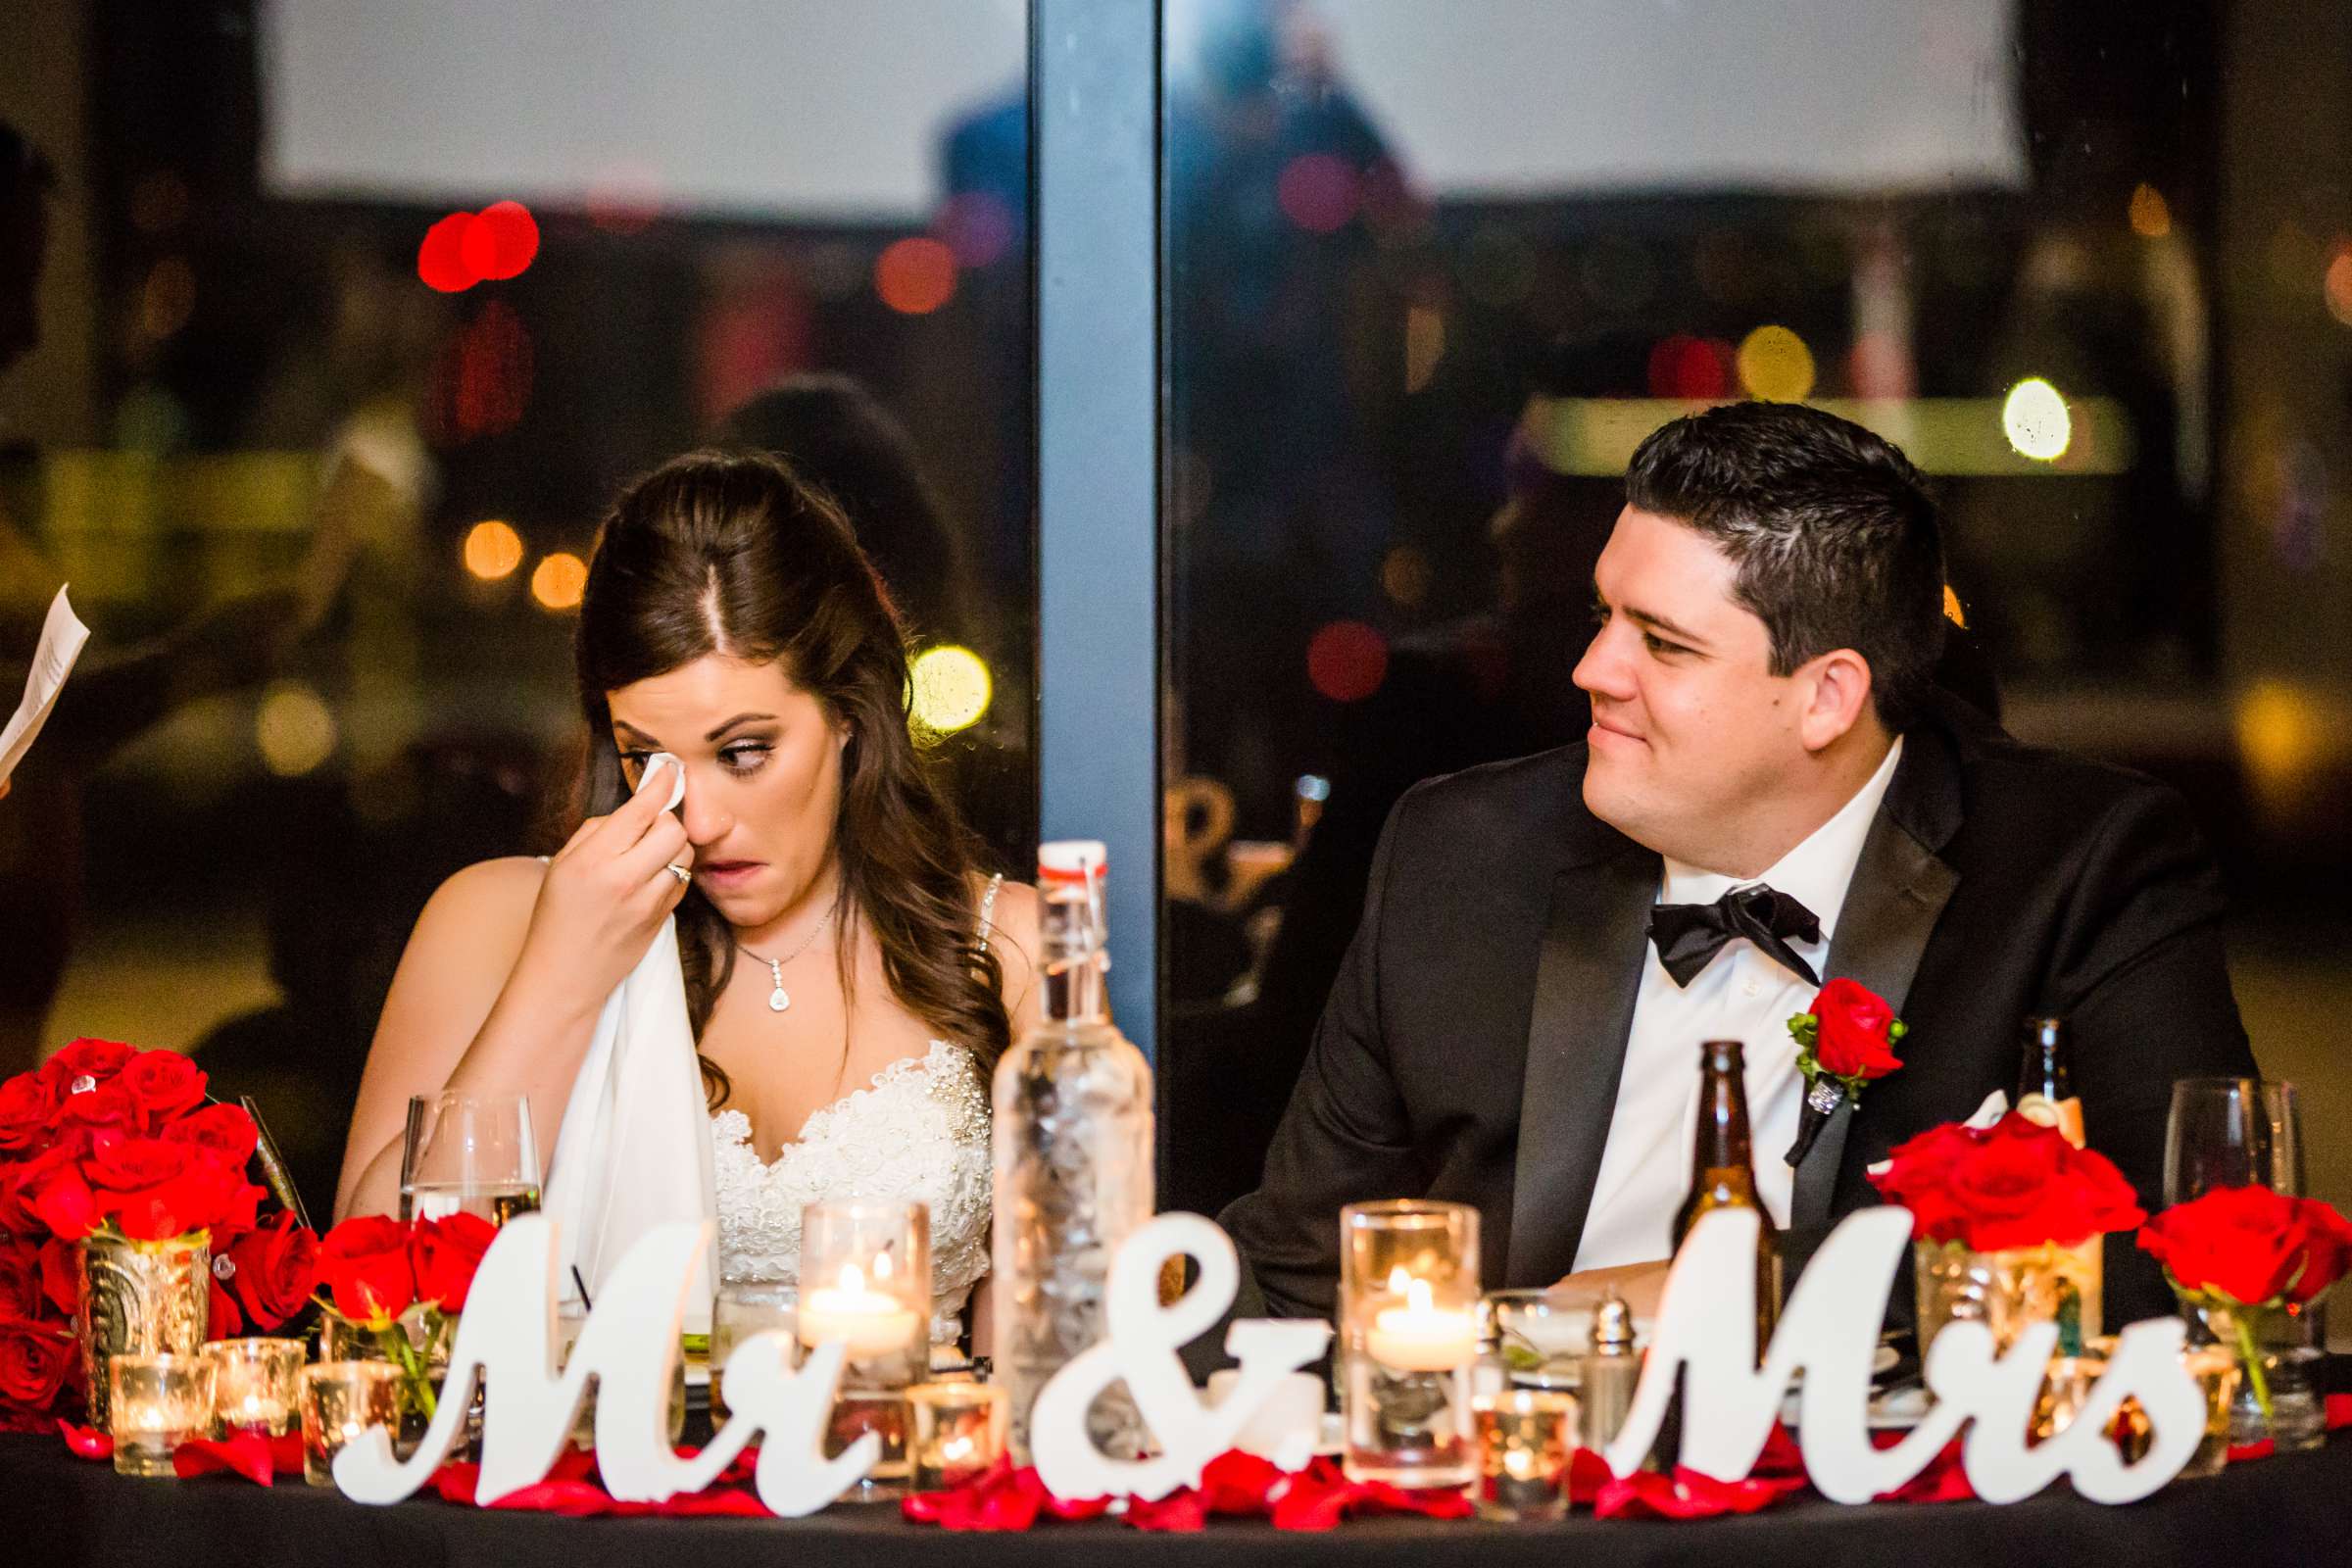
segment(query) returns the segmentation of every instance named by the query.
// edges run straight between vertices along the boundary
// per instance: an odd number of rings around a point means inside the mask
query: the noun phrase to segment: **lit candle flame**
[[[847,1295],[860,1294],[864,1291],[866,1282],[862,1273],[855,1263],[845,1263],[840,1270],[839,1279],[839,1290]]]
[[[1388,1289],[1391,1294],[1400,1296],[1406,1295],[1411,1278],[1405,1267],[1400,1264],[1392,1268],[1388,1283]]]

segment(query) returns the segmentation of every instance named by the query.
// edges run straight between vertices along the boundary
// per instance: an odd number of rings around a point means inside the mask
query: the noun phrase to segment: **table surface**
[[[199,1568],[295,1563],[332,1568],[601,1568],[601,1564],[730,1568],[757,1561],[912,1568],[924,1562],[1092,1564],[1107,1549],[1156,1562],[1401,1563],[1532,1564],[1592,1568],[1683,1562],[1814,1568],[1840,1561],[1994,1568],[2113,1562],[2138,1567],[2341,1560],[2352,1524],[2352,1431],[2316,1451],[2238,1464],[2217,1478],[2179,1482],[2138,1504],[2108,1508],[2075,1498],[2062,1487],[2005,1508],[1977,1503],[1843,1507],[1809,1496],[1753,1516],[1690,1522],[1598,1521],[1585,1514],[1542,1526],[1367,1518],[1324,1534],[1281,1533],[1253,1521],[1216,1521],[1199,1535],[1146,1534],[1115,1523],[1043,1524],[1026,1535],[960,1535],[904,1522],[894,1505],[839,1506],[806,1520],[564,1518],[451,1505],[430,1497],[368,1508],[291,1478],[267,1491],[230,1476],[184,1482],[132,1480],[72,1455],[55,1437],[0,1436],[0,1562],[50,1568]]]

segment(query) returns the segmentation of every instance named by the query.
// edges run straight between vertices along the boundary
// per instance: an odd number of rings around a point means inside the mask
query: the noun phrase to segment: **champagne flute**
[[[477,1094],[446,1092],[411,1098],[403,1153],[400,1200],[401,1218],[431,1220],[462,1211],[473,1213],[501,1227],[514,1216],[539,1208],[541,1172],[526,1096],[516,1093]]]
[[[2164,1195],[2167,1205],[2188,1201],[2222,1187],[2262,1187],[2286,1196],[2303,1195],[2303,1166],[2298,1099],[2293,1083],[2243,1078],[2186,1078],[2175,1084],[2169,1112],[2165,1152]]]

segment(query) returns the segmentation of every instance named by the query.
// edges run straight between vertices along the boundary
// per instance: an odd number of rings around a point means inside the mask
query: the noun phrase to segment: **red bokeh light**
[[[1729,396],[1733,373],[1733,351],[1728,343],[1676,332],[1654,345],[1647,364],[1647,380],[1652,397],[1695,401],[1720,399]]]
[[[1297,225],[1314,233],[1332,233],[1345,226],[1354,217],[1358,203],[1358,182],[1355,171],[1344,160],[1331,154],[1309,153],[1293,158],[1281,171],[1277,184],[1277,201],[1284,214]]]
[[[539,228],[529,212],[517,201],[500,201],[483,210],[464,231],[460,246],[461,258],[477,280],[505,280],[518,275],[530,266],[539,246]]]
[[[956,257],[944,242],[926,237],[912,237],[896,241],[884,250],[874,266],[873,280],[877,295],[891,310],[907,315],[926,315],[947,304],[956,289]]]
[[[432,289],[446,293],[462,292],[478,280],[478,275],[467,263],[464,254],[466,236],[475,221],[474,215],[457,212],[436,221],[427,231],[420,245],[417,260],[418,276]]]
[[[438,292],[462,292],[481,281],[514,278],[529,267],[539,247],[539,229],[529,212],[518,202],[501,200],[478,214],[454,213],[432,224],[418,248],[417,270],[420,279]]]
[[[1357,702],[1374,694],[1385,680],[1389,658],[1387,642],[1378,630],[1363,622],[1344,620],[1327,624],[1314,634],[1307,651],[1308,679],[1318,693],[1336,702]]]

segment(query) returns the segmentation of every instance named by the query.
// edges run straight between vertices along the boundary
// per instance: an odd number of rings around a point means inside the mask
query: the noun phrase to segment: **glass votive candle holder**
[[[1006,1391],[1001,1386],[961,1381],[914,1385],[906,1394],[911,1423],[908,1435],[909,1486],[918,1493],[954,1488],[984,1473],[1004,1454],[1008,1438],[1009,1404]]]
[[[1469,1205],[1426,1200],[1396,1200],[1347,1205],[1341,1215],[1340,1358],[1345,1438],[1343,1467],[1349,1478],[1409,1488],[1462,1487],[1478,1474],[1470,1422],[1471,1374],[1477,1358],[1479,1287],[1478,1215]]]
[[[1522,1389],[1508,1389],[1474,1397],[1472,1415],[1478,1461],[1475,1502],[1482,1517],[1511,1521],[1559,1518],[1566,1507],[1566,1486],[1575,1428],[1576,1401],[1568,1395]]]
[[[1480,1347],[1495,1371],[1494,1386],[1548,1391],[1574,1390],[1579,1384],[1582,1360],[1589,1348],[1595,1303],[1590,1295],[1553,1288],[1504,1290],[1486,1293],[1480,1299]]]
[[[114,1445],[114,1466],[119,1474],[145,1478],[173,1476],[172,1453],[179,1444],[207,1435],[213,1414],[214,1366],[201,1354],[164,1352],[149,1354],[117,1354],[108,1359],[109,1419]]]
[[[813,1202],[804,1208],[795,1330],[802,1345],[812,1350],[828,1344],[844,1345],[846,1356],[826,1445],[827,1457],[836,1455],[870,1431],[881,1438],[881,1455],[852,1495],[862,1501],[897,1494],[906,1480],[907,1414],[904,1391],[928,1375],[931,1271],[927,1207],[916,1201],[850,1199]]]
[[[313,1486],[333,1488],[332,1465],[336,1455],[369,1427],[381,1427],[396,1438],[400,1428],[402,1400],[401,1372],[387,1361],[349,1360],[315,1364],[305,1369],[301,1401],[305,1480]]]
[[[2180,1475],[2187,1478],[2220,1474],[2227,1464],[2232,1430],[2232,1415],[2242,1371],[2237,1355],[2226,1346],[2185,1347],[2181,1355],[2182,1366],[2197,1382],[2206,1399],[2207,1421],[2203,1440]]]
[[[714,1426],[724,1423],[729,1414],[722,1391],[726,1362],[740,1345],[760,1334],[774,1332],[783,1336],[786,1365],[798,1364],[798,1289],[790,1280],[738,1278],[721,1282],[714,1302],[710,1346],[710,1414]]]
[[[214,1367],[213,1431],[221,1438],[248,1431],[274,1438],[293,1430],[299,1420],[301,1377],[307,1347],[299,1340],[256,1337],[207,1342],[203,1353]]]

